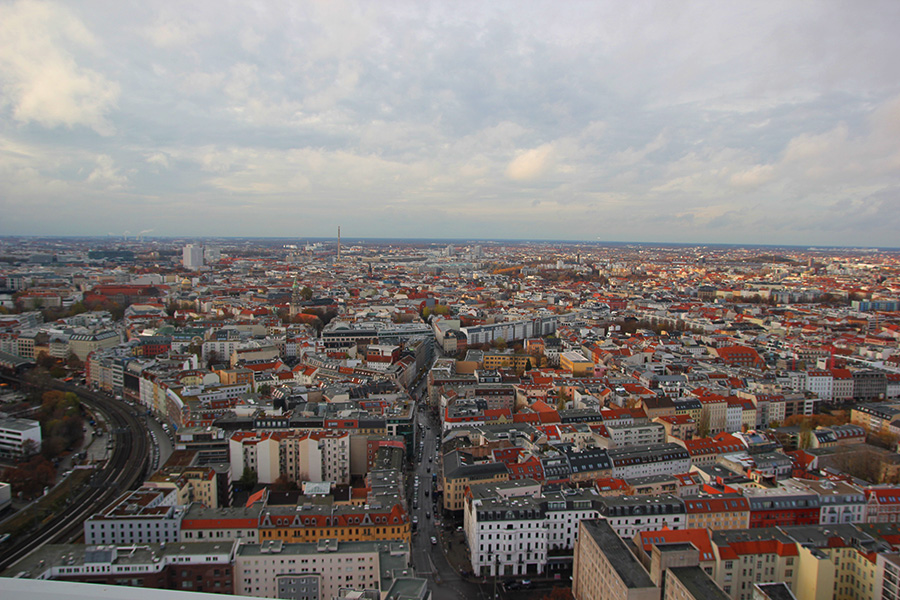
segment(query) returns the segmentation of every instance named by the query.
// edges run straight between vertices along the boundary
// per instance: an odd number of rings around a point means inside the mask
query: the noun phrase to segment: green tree
[[[312,299],[313,295],[313,291],[309,286],[304,286],[299,293],[300,296],[303,300],[308,301]]]
[[[257,485],[258,481],[258,473],[253,469],[245,467],[243,472],[239,480],[239,484],[245,489],[252,489]]]
[[[259,395],[265,398],[270,397],[272,390],[272,386],[267,383],[263,383],[258,389]]]
[[[507,348],[507,341],[502,337],[498,337],[493,341],[493,345],[496,350],[502,351]]]

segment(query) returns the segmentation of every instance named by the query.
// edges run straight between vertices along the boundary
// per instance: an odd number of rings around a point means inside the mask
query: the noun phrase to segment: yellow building
[[[593,375],[594,363],[579,352],[572,351],[568,351],[560,354],[560,368],[565,371],[571,372],[575,377],[588,377]]]
[[[441,488],[443,492],[443,504],[445,510],[456,511],[463,510],[465,503],[465,494],[466,488],[475,483],[495,483],[509,480],[509,470],[505,464],[496,462],[474,463],[471,456],[454,450],[444,455],[443,464],[443,476],[441,480]]]
[[[194,502],[198,502],[209,508],[215,508],[219,507],[218,498],[218,488],[215,470],[207,467],[168,467],[160,470],[155,473],[145,482],[144,487],[163,489],[174,489],[176,493],[176,505],[181,506],[187,506]]]
[[[518,370],[524,370],[530,361],[535,367],[532,355],[524,354],[511,354],[487,352],[483,354],[482,363],[482,367],[487,370],[494,370],[504,368]]]
[[[389,507],[367,508],[358,506],[334,505],[272,506],[265,509],[259,520],[259,541],[280,540],[286,543],[316,542],[325,539],[341,541],[399,541],[411,543],[411,525],[409,515],[399,503]]]
[[[736,529],[745,529],[749,527],[750,515],[750,508],[748,500],[741,494],[711,495],[702,494],[694,496],[686,496],[682,498],[685,504],[686,516],[686,529],[709,529],[713,530]]]

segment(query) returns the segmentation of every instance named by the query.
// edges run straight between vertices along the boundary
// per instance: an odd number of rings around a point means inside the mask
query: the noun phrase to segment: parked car
[[[436,545],[437,544],[437,540],[435,536],[431,536],[431,543],[432,545]]]

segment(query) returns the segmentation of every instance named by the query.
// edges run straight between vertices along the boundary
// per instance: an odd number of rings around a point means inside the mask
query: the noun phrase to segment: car
[[[431,473],[431,467],[429,467],[426,469],[427,473]]]
[[[527,587],[531,585],[531,580],[529,579],[523,579],[522,581],[521,579],[521,584],[523,587]]]
[[[431,536],[430,540],[432,545],[436,545],[437,544],[437,540],[435,536]]]
[[[425,514],[426,519],[429,519],[431,516],[430,512],[426,512],[426,516]]]
[[[428,497],[429,495],[429,490],[426,489],[424,492],[425,497]]]

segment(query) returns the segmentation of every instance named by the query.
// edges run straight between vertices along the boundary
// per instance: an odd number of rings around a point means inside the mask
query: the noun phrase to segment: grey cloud
[[[67,69],[52,96],[66,101],[64,110],[44,102],[18,114],[27,84],[46,80],[38,59],[18,64],[0,49],[0,156],[12,157],[0,169],[0,195],[14,214],[0,226],[0,233],[94,233],[95,224],[73,212],[63,223],[23,209],[25,197],[62,205],[71,198],[108,207],[113,218],[131,231],[151,227],[159,234],[327,235],[340,220],[360,235],[471,236],[645,240],[833,243],[837,232],[850,244],[894,242],[898,210],[893,199],[900,186],[900,67],[893,58],[900,52],[900,12],[893,2],[809,4],[692,2],[604,3],[242,3],[13,3],[1,9],[16,14],[44,11],[29,22],[54,43],[45,54]],[[185,222],[147,221],[142,205],[177,209]],[[868,203],[869,210],[842,211],[845,201]],[[191,223],[202,223],[206,231],[190,231]]]

